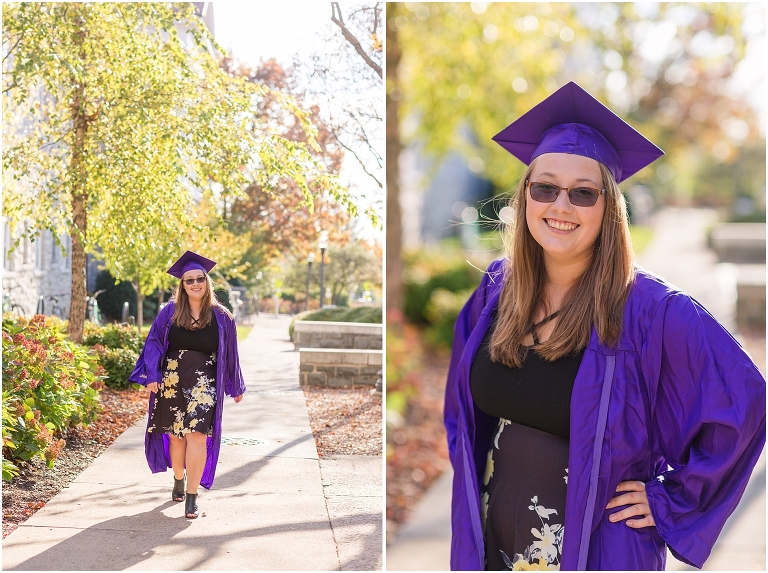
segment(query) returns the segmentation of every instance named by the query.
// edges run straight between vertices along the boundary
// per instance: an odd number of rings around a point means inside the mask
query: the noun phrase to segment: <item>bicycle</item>
[[[3,295],[2,310],[3,313],[10,312],[18,315],[19,316],[27,316],[22,306],[16,303],[13,299],[11,295],[12,291],[20,287],[16,285],[12,287],[7,287],[7,292]]]
[[[66,296],[63,294],[56,294],[58,295],[53,295],[47,296],[48,300],[52,302],[51,316],[55,316],[63,320],[63,312],[61,307],[59,306],[58,301],[59,301],[58,297]]]
[[[86,298],[86,318],[95,324],[99,325],[103,324],[101,313],[97,301],[97,297],[104,292],[106,292],[105,288],[95,292],[93,296]]]

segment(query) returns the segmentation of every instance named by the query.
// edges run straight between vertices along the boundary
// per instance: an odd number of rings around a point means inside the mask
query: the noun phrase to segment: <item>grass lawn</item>
[[[635,254],[639,256],[644,250],[650,242],[653,237],[653,228],[646,226],[630,225],[630,230],[632,245]]]
[[[235,328],[237,328],[237,336],[238,342],[242,342],[247,336],[251,330],[253,326],[245,326],[239,325]]]

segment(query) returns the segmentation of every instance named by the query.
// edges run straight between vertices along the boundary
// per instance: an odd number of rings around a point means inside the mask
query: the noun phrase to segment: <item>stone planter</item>
[[[382,350],[302,348],[300,352],[300,382],[301,386],[348,387],[359,385],[374,386],[381,376],[383,357]]]
[[[382,324],[313,321],[302,321],[296,320],[294,324],[294,331],[293,340],[295,349],[310,348],[360,349],[377,350],[382,350]]]

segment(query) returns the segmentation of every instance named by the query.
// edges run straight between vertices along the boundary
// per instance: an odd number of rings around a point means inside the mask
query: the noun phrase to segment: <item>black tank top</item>
[[[174,325],[171,328],[169,334],[169,349],[174,350],[189,350],[201,352],[209,354],[218,351],[218,327],[215,315],[214,315],[209,325],[202,329],[194,330],[190,330]]]
[[[473,400],[482,411],[491,416],[503,418],[565,438],[569,438],[570,406],[573,384],[584,354],[583,349],[574,355],[549,362],[540,357],[534,349],[530,349],[522,368],[513,368],[491,361],[489,346],[496,324],[495,319],[485,336],[473,362],[470,374],[470,383]]]

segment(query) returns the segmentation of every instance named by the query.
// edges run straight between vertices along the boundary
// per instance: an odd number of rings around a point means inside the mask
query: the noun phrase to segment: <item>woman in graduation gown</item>
[[[618,184],[663,154],[659,149],[572,81],[550,96],[493,138],[529,166],[511,203],[516,212],[508,258],[492,263],[457,319],[444,411],[453,475],[451,568],[463,570],[500,569],[664,570],[667,546],[680,561],[701,568],[726,520],[739,501],[765,442],[765,380],[750,358],[726,330],[694,299],[633,263],[626,211]]]
[[[241,401],[245,386],[239,362],[235,321],[230,312],[216,300],[209,272],[217,263],[188,250],[167,272],[180,280],[174,297],[160,312],[152,325],[145,346],[129,379],[150,388],[148,427],[145,437],[145,454],[152,473],[163,472],[172,467],[174,475],[174,485],[171,496],[174,501],[185,501],[186,518],[196,518],[198,514],[197,498],[199,485],[210,489],[213,483],[221,442],[222,401],[226,393],[237,403]]]

